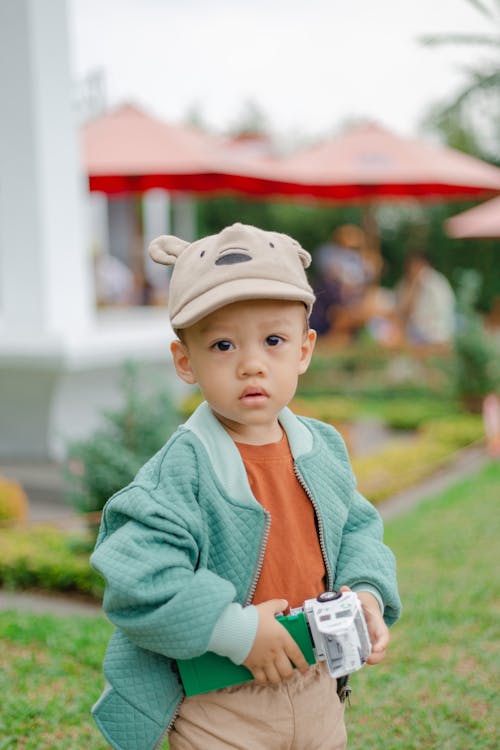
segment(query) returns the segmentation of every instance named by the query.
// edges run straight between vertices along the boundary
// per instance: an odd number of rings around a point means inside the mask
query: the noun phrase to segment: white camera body
[[[303,609],[307,619],[317,661],[326,661],[331,678],[345,676],[360,669],[365,663],[371,652],[371,644],[360,600],[355,592],[326,592],[313,599],[305,600]]]

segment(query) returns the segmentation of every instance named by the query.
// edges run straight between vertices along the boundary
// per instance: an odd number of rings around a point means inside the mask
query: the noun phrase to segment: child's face
[[[279,441],[281,434],[276,414],[294,397],[299,375],[305,372],[309,364],[317,334],[307,328],[303,303],[272,300],[252,300],[230,304],[209,315],[183,332],[183,342],[173,341],[171,348],[177,373],[186,383],[197,383],[216,416],[236,440],[257,444],[264,444]]]

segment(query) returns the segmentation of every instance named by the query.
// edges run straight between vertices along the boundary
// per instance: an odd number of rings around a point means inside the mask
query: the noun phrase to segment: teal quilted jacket
[[[270,519],[252,494],[238,450],[205,402],[142,469],[131,484],[113,496],[105,506],[101,527],[91,562],[106,580],[103,608],[116,627],[103,660],[107,686],[92,713],[104,737],[116,750],[152,750],[160,747],[172,724],[183,695],[174,660],[194,657],[211,650],[228,656],[238,663],[245,659],[258,626],[255,608],[250,605],[262,561]],[[333,428],[318,421],[295,416],[286,408],[278,415],[290,443],[297,475],[314,504],[330,589],[345,584],[356,590],[372,590],[383,603],[385,621],[391,625],[400,614],[393,554],[382,542],[382,525],[378,512],[357,491],[343,441]]]

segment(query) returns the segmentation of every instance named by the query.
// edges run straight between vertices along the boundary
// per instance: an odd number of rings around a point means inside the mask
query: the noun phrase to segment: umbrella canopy
[[[158,187],[170,190],[198,192],[218,192],[235,191],[248,195],[310,197],[332,201],[365,202],[409,197],[447,199],[487,196],[500,192],[500,169],[453,149],[402,138],[376,125],[359,126],[336,138],[285,158],[280,159],[243,149],[237,145],[186,126],[175,126],[152,117],[132,105],[122,105],[111,112],[86,124],[83,130],[84,162],[89,179],[90,190],[100,190],[107,193],[140,192]]]
[[[444,225],[446,232],[450,237],[457,238],[500,238],[500,196],[491,200],[454,216],[447,220]]]
[[[273,177],[280,190],[290,194],[311,196],[333,200],[354,202],[385,199],[402,199],[410,197],[425,199],[453,199],[495,194],[500,191],[500,169],[480,160],[448,147],[433,145],[420,140],[403,138],[375,124],[368,124],[355,127],[337,137],[281,160],[274,168]],[[268,167],[261,176],[269,175]]]
[[[223,140],[209,135],[190,127],[172,125],[149,115],[132,105],[125,104],[100,117],[88,122],[83,129],[83,157],[91,191],[101,191],[106,193],[141,192],[154,188],[196,191],[210,190],[217,185],[213,174],[222,170],[232,162],[230,153],[225,150]]]

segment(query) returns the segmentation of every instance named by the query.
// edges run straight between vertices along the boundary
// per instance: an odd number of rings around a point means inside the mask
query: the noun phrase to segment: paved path
[[[13,610],[33,613],[38,614],[52,614],[60,616],[76,616],[90,617],[103,616],[101,607],[98,603],[94,604],[90,602],[82,602],[63,595],[56,595],[26,592],[13,592],[4,590],[0,590],[0,610]]]
[[[456,454],[454,460],[417,486],[404,491],[381,503],[377,506],[385,521],[414,507],[418,502],[440,492],[479,470],[489,459],[483,446],[478,445],[463,450]],[[26,611],[34,613],[49,613],[62,616],[103,616],[100,605],[76,600],[70,597],[26,592],[10,592],[0,589],[0,610],[14,609],[18,611]],[[54,514],[54,506],[42,504],[43,511],[36,514],[45,517]]]

